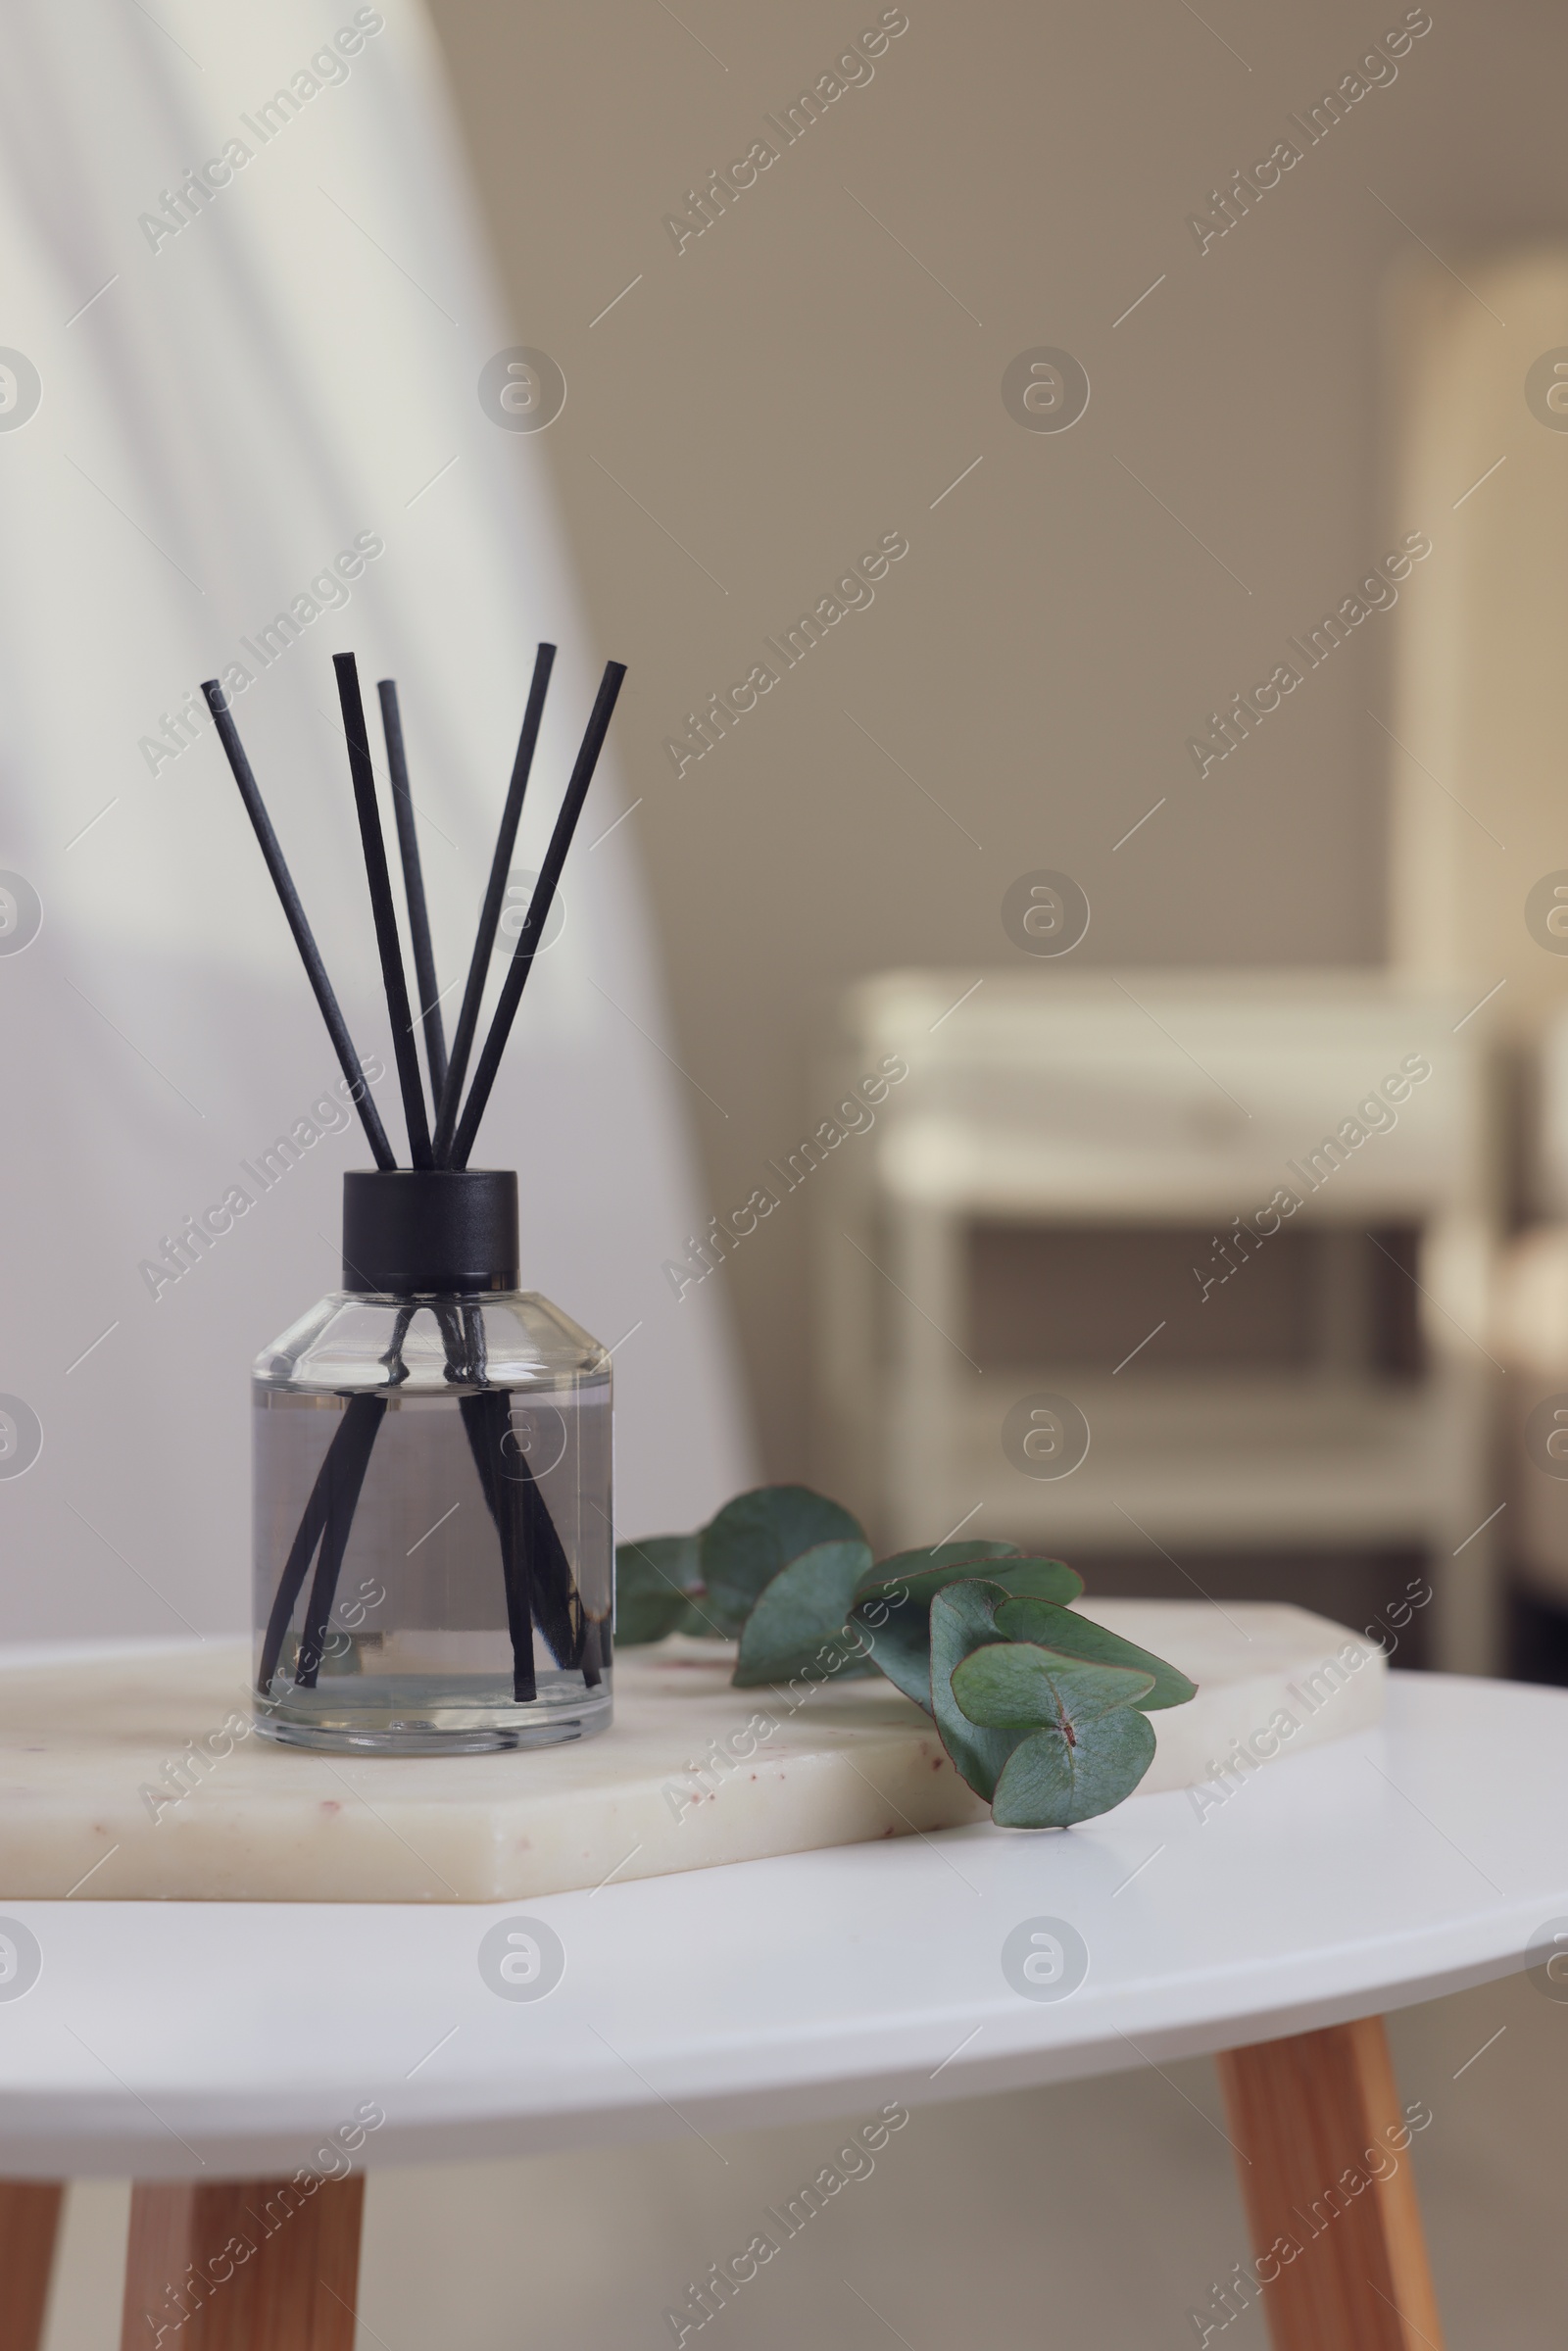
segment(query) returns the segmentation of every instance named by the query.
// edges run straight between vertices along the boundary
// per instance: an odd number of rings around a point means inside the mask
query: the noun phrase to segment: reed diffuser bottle
[[[540,1744],[586,1735],[609,1723],[612,1582],[611,1369],[604,1349],[544,1298],[517,1291],[516,1183],[510,1171],[357,1172],[345,1176],[343,1284],[264,1351],[254,1370],[254,1526],[260,1727],[276,1739],[309,1745],[398,1752]]]
[[[252,1381],[257,1729],[284,1742],[355,1753],[470,1752],[543,1745],[603,1731],[610,1724],[613,1557],[610,1361],[605,1349],[547,1299],[519,1289],[516,1176],[466,1164],[625,671],[608,665],[524,923],[516,938],[466,1102],[463,1097],[554,652],[541,646],[450,1056],[446,1051],[397,699],[391,680],[379,689],[429,1083],[428,1113],[354,657],[335,664],[413,1166],[398,1167],[220,686],[203,689],[355,1100],[376,1166],[344,1177],[343,1283],[262,1351]]]

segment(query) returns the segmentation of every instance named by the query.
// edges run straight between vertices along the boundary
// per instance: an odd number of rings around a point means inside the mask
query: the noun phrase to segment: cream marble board
[[[64,1664],[0,1665],[0,1898],[368,1902],[496,1902],[953,1826],[984,1817],[985,1808],[956,1776],[927,1718],[881,1679],[818,1687],[791,1709],[788,1691],[731,1690],[729,1648],[678,1640],[616,1660],[614,1729],[592,1740],[494,1758],[346,1759],[280,1747],[233,1729],[248,1722],[246,1647],[223,1641]],[[1261,1603],[1101,1601],[1083,1611],[1176,1664],[1200,1684],[1189,1706],[1153,1714],[1158,1749],[1140,1795],[1211,1782],[1226,1764],[1249,1773],[1272,1751],[1287,1757],[1378,1721],[1386,1690],[1383,1652],[1340,1627],[1296,1608]]]

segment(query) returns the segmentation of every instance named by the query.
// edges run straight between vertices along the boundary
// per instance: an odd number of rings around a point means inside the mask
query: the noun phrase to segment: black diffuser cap
[[[343,1235],[343,1287],[350,1292],[403,1295],[511,1291],[517,1287],[518,1261],[517,1178],[511,1170],[408,1170],[351,1171],[344,1175]]]

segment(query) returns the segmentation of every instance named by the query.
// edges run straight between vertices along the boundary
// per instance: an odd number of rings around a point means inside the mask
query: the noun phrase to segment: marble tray
[[[615,1668],[615,1727],[598,1739],[526,1754],[430,1759],[346,1759],[276,1746],[249,1733],[246,1645],[221,1641],[154,1650],[140,1643],[68,1663],[0,1662],[0,1897],[338,1902],[497,1902],[815,1848],[942,1829],[983,1817],[985,1808],[956,1776],[927,1718],[880,1679],[818,1687],[792,1709],[787,1691],[731,1690],[729,1648],[681,1639],[621,1654]],[[1296,1608],[1264,1603],[1102,1601],[1083,1611],[1181,1667],[1201,1686],[1189,1706],[1153,1714],[1158,1751],[1137,1796],[1200,1786],[1200,1806],[1223,1800],[1259,1767],[1375,1723],[1383,1712],[1384,1654],[1345,1629]]]

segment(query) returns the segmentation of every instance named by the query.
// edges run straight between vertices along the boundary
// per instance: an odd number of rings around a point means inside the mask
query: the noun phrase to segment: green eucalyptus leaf
[[[1134,1702],[1147,1712],[1184,1704],[1196,1694],[1197,1685],[1173,1666],[1073,1610],[1046,1604],[1032,1594],[1011,1597],[997,1613],[998,1630],[1010,1641],[1038,1643],[1097,1664],[1128,1668],[1153,1677],[1150,1693]]]
[[[898,1608],[928,1608],[938,1592],[982,1575],[988,1585],[1002,1585],[1003,1591],[1044,1601],[1073,1601],[1084,1588],[1084,1579],[1057,1559],[978,1559],[968,1556],[918,1569],[911,1575],[885,1575],[880,1565],[875,1580],[860,1580],[860,1589],[856,1593],[856,1608],[867,1611],[881,1603]]]
[[[615,1553],[616,1645],[629,1646],[654,1642],[676,1631],[710,1637],[720,1630],[703,1614],[698,1536],[692,1535],[655,1537],[617,1544]]]
[[[926,1701],[947,1751],[966,1784],[988,1801],[992,1801],[999,1776],[1020,1736],[1017,1732],[978,1727],[965,1715],[954,1696],[952,1686],[955,1670],[976,1650],[1004,1640],[996,1628],[995,1611],[1007,1594],[991,1581],[959,1580],[938,1593],[929,1611],[929,1687]]]
[[[846,1625],[856,1585],[869,1561],[869,1546],[860,1539],[829,1542],[817,1544],[784,1566],[763,1589],[742,1631],[734,1686],[743,1688],[784,1682],[813,1666],[820,1675],[836,1672],[838,1655],[849,1661],[855,1654]]]
[[[1155,1737],[1146,1714],[1130,1706],[1117,1706],[1087,1724],[1073,1744],[1057,1730],[1041,1730],[1017,1743],[997,1780],[992,1816],[999,1826],[1029,1829],[1063,1828],[1106,1812],[1132,1792],[1145,1774],[1155,1750]]]
[[[960,1566],[967,1562],[1019,1556],[1018,1545],[1006,1543],[971,1540],[906,1549],[878,1562],[862,1581],[862,1590],[867,1592],[888,1591],[903,1586],[906,1580],[929,1570]]]
[[[895,1575],[893,1560],[880,1562],[857,1593],[857,1607],[883,1601],[901,1604],[911,1601],[927,1609],[935,1595],[954,1582],[978,1576],[999,1583],[1007,1591],[1060,1603],[1075,1598],[1084,1591],[1081,1577],[1060,1561],[1019,1555],[1015,1550],[980,1553],[957,1544],[940,1546],[929,1554],[908,1553],[898,1555],[916,1563]]]
[[[738,1496],[717,1513],[699,1537],[702,1578],[709,1593],[710,1611],[725,1632],[739,1635],[761,1592],[785,1565],[818,1545],[838,1542],[864,1543],[863,1532],[851,1512],[803,1486],[781,1486],[761,1489]]]
[[[1008,1592],[1054,1602],[1075,1598],[1083,1589],[1081,1579],[1060,1561],[1020,1557],[1010,1548],[979,1561],[964,1544],[948,1544],[926,1553],[906,1552],[878,1564],[871,1579],[862,1579],[856,1597],[855,1623],[868,1634],[873,1663],[907,1696],[930,1711],[929,1609],[938,1592],[978,1575]],[[898,1577],[887,1574],[901,1560],[929,1562]],[[949,1559],[948,1552],[963,1555]]]
[[[1064,1605],[1082,1594],[1084,1588],[1082,1576],[1062,1562],[1050,1558],[1030,1556],[1002,1562],[995,1572],[995,1578],[1009,1594]]]
[[[1137,1705],[1152,1688],[1152,1676],[1116,1667],[1078,1661],[1066,1654],[1029,1642],[1004,1642],[976,1649],[958,1663],[952,1676],[953,1696],[971,1723],[990,1728],[1028,1730],[1054,1728],[1076,1737],[1084,1726],[1114,1707]],[[998,1625],[1005,1609],[997,1610]]]
[[[877,1602],[870,1615],[862,1615],[858,1604],[850,1623],[855,1631],[868,1645],[870,1662],[906,1695],[929,1713],[931,1704],[930,1664],[930,1617],[928,1608],[911,1602],[899,1607]]]

